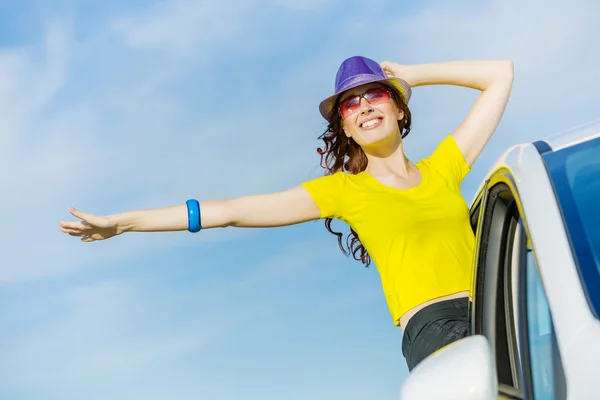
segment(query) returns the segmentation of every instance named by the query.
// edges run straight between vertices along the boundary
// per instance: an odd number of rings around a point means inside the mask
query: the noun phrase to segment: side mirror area
[[[483,335],[474,335],[462,339],[442,348],[428,357],[415,367],[402,386],[399,399],[404,400],[498,400],[498,387],[497,376],[493,354],[489,341]]]

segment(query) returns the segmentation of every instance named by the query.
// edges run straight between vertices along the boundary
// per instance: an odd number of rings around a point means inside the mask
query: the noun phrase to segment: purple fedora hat
[[[411,95],[411,89],[409,84],[405,81],[396,77],[388,77],[378,63],[368,58],[359,56],[347,58],[340,66],[336,74],[334,94],[321,102],[319,106],[320,113],[326,120],[330,121],[335,112],[334,107],[338,96],[343,92],[361,85],[370,83],[379,82],[394,87],[402,94],[404,101],[407,105]]]

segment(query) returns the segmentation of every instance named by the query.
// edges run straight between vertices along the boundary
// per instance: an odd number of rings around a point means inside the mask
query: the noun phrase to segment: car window
[[[526,261],[526,301],[527,323],[527,339],[530,356],[530,376],[535,400],[552,400],[556,399],[554,391],[555,384],[554,379],[554,364],[561,361],[555,359],[555,354],[553,346],[554,338],[554,330],[549,306],[542,282],[537,267],[533,251],[528,249]]]
[[[600,316],[600,292],[596,288],[600,286],[600,215],[597,211],[600,200],[600,137],[555,152],[551,152],[544,156],[545,161],[559,202],[559,206],[564,219],[571,245],[574,251],[577,265],[586,290],[586,294],[597,316]]]

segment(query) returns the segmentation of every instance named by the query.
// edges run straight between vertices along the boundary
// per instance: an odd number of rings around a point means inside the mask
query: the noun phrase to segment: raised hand
[[[124,232],[118,228],[116,221],[109,216],[99,216],[83,212],[70,207],[69,211],[73,216],[81,220],[72,222],[62,221],[59,222],[61,231],[67,233],[72,236],[81,237],[82,242],[91,242],[99,240],[105,240]]]
[[[410,65],[405,65],[389,61],[385,61],[379,64],[388,77],[397,77],[402,79],[406,81],[409,85],[413,86],[415,84],[415,80],[413,70],[414,68]]]

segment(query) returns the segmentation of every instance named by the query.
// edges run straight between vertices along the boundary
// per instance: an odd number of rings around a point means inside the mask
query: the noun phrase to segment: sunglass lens
[[[339,106],[339,110],[342,117],[345,118],[350,115],[354,113],[358,110],[360,103],[360,98],[359,96],[355,96],[350,98],[349,98],[341,102]]]
[[[377,88],[367,91],[364,96],[371,104],[376,105],[390,100],[390,93],[386,89],[380,88]]]

